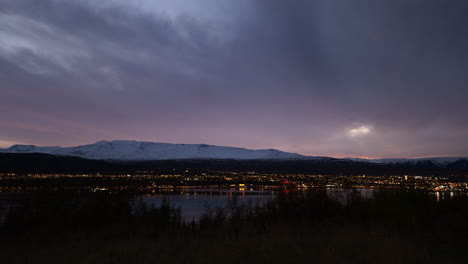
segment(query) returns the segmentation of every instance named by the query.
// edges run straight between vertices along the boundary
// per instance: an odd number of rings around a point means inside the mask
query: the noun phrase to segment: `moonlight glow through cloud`
[[[349,130],[347,134],[352,137],[357,137],[367,135],[371,133],[372,129],[372,127],[368,125],[363,125]]]

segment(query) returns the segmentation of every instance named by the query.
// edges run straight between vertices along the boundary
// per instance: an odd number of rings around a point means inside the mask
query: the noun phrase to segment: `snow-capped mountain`
[[[90,159],[109,160],[127,160],[131,161],[144,160],[165,160],[188,159],[237,159],[241,160],[268,159],[300,159],[308,157],[297,154],[285,152],[273,149],[252,150],[248,149],[200,144],[181,144],[159,143],[120,140],[118,141],[101,141],[93,144],[74,147],[42,147],[18,145],[13,146],[7,149],[0,150],[0,152],[19,153],[44,153],[56,155],[73,156]]]
[[[138,161],[147,160],[167,160],[190,159],[220,159],[253,160],[267,159],[278,160],[336,160],[332,158],[321,156],[308,156],[271,149],[252,150],[250,149],[219,146],[200,144],[182,144],[160,143],[119,140],[113,141],[102,141],[92,144],[73,147],[40,147],[32,145],[15,145],[6,149],[0,149],[0,152],[9,153],[43,153],[64,156],[74,156],[88,159],[101,160]],[[461,160],[468,160],[468,158],[458,157],[437,157],[433,158],[405,159],[371,159],[349,158],[341,159],[350,161],[378,163],[382,164],[395,163],[399,164],[404,163],[414,163],[422,161],[429,161],[438,165],[444,165]]]

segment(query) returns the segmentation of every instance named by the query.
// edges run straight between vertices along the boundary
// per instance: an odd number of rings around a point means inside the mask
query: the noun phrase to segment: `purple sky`
[[[464,0],[355,0],[196,0],[1,0],[0,5],[0,148],[18,144],[55,145],[67,146],[85,144],[101,140],[128,139],[175,143],[200,143],[251,148],[273,148],[309,155],[368,157],[468,156],[468,2]]]

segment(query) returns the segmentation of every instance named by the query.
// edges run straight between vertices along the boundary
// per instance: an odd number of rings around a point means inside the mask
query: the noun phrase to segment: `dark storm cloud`
[[[463,1],[414,0],[306,1],[255,0],[251,1],[199,1],[196,8],[191,9],[177,1],[127,1],[6,0],[0,3],[0,144],[23,143],[74,145],[102,139],[132,139],[192,143],[205,143],[251,147],[274,147],[306,154],[351,156],[395,156],[468,155],[465,139],[468,132],[467,103],[468,37],[466,33],[468,4]],[[370,132],[354,135],[350,130],[368,127]]]

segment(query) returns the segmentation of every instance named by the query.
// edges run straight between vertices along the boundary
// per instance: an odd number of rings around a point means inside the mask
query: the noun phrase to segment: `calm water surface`
[[[153,195],[142,195],[135,198],[149,204],[160,206],[163,200],[168,200],[172,206],[181,208],[182,217],[186,220],[199,219],[207,209],[212,208],[226,207],[234,202],[238,205],[261,205],[276,197],[278,191],[266,190],[237,190],[215,189],[192,189],[188,191],[155,194]],[[0,193],[0,224],[6,214],[10,209],[20,205],[27,195],[20,193]],[[331,196],[345,203],[348,196],[353,190],[349,189],[332,189],[327,189],[327,193]],[[468,196],[467,192],[460,193],[452,192],[432,192],[431,194],[438,201],[449,199],[458,196]],[[357,189],[362,196],[366,198],[372,198],[374,191],[373,189]]]
[[[173,206],[181,208],[182,216],[185,220],[199,219],[206,210],[210,208],[226,207],[235,200],[238,205],[246,205],[250,204],[255,205],[261,205],[276,197],[277,192],[273,191],[236,191],[220,189],[200,189],[188,192],[168,194],[161,194],[150,196],[142,196],[138,198],[149,204],[160,206],[163,200],[169,201]],[[331,188],[326,190],[329,195],[346,204],[347,197],[354,190],[350,189]],[[439,201],[459,196],[468,196],[468,193],[440,192],[433,192],[429,194],[432,195]],[[374,189],[356,189],[363,198],[372,198],[375,191]]]
[[[157,206],[160,206],[163,200],[169,201],[173,206],[181,208],[182,217],[186,220],[199,219],[206,210],[210,208],[226,207],[230,203],[234,202],[238,205],[260,205],[270,200],[276,196],[275,192],[271,191],[240,191],[218,190],[201,190],[176,194],[162,194],[151,196],[142,196],[138,198],[149,204],[153,204]]]

